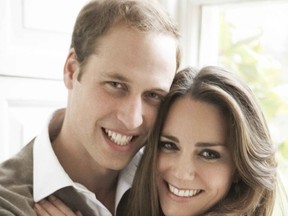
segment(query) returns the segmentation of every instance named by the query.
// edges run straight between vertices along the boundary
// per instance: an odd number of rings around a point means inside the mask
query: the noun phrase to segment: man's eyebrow
[[[131,80],[129,78],[122,75],[116,72],[104,72],[103,71],[102,76],[111,78],[124,82],[130,82]]]
[[[159,88],[153,88],[150,90],[148,91],[152,91],[159,92],[161,94],[165,94],[165,95],[169,93],[169,90],[167,91],[163,89]]]
[[[133,81],[127,77],[120,74],[116,72],[103,72],[102,75],[104,77],[106,77],[114,79],[118,81],[119,81],[123,82],[128,83]],[[161,89],[163,88],[159,88],[155,87],[157,88],[146,89],[149,91],[156,91],[162,94],[168,94],[169,92],[169,90]]]

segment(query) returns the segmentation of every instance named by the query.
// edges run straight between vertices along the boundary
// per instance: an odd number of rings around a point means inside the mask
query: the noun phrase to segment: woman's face
[[[228,192],[232,182],[235,170],[235,165],[227,141],[227,123],[224,115],[219,108],[208,103],[193,100],[186,97],[176,101],[172,106],[169,112],[160,137],[159,144],[157,167],[157,179],[159,198],[163,212],[166,216],[185,215],[198,215],[205,212],[222,199]]]

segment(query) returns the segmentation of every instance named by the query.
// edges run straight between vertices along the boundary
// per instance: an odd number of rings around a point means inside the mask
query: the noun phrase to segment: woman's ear
[[[64,81],[65,85],[68,89],[72,89],[73,87],[73,82],[76,78],[77,79],[79,72],[80,69],[78,59],[77,61],[77,56],[73,47],[72,49],[70,49],[69,53],[66,60],[64,67]]]

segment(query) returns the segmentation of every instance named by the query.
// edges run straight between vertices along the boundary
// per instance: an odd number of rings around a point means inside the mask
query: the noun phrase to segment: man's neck
[[[118,179],[119,171],[105,169],[97,164],[94,160],[83,152],[78,150],[76,144],[74,147],[72,143],[65,142],[65,135],[63,135],[63,130],[61,130],[62,125],[64,112],[56,118],[52,119],[49,129],[51,142],[52,141],[52,147],[60,163],[66,172],[73,181],[81,184],[96,195],[97,199],[113,214],[115,209],[115,197]],[[51,134],[55,137],[51,138]]]
[[[84,155],[80,156],[79,152],[74,152],[73,148],[65,146],[62,142],[58,142],[61,136],[60,134],[54,141],[52,145],[55,153],[60,163],[66,172],[73,181],[81,184],[96,195],[97,198],[113,215],[115,207],[115,197],[118,179],[119,171],[110,170],[104,169],[96,164],[95,165],[95,161],[89,161],[88,159],[89,157]],[[85,160],[82,159],[85,158]]]

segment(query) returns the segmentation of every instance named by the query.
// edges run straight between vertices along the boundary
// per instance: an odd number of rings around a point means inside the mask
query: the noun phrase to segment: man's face
[[[90,56],[87,62],[81,69],[83,74],[80,81],[76,80],[80,70],[75,54],[72,50],[67,60],[65,68],[65,83],[69,91],[69,96],[66,117],[63,127],[66,135],[66,141],[70,143],[71,147],[77,149],[77,153],[85,160],[95,161],[95,165],[105,169],[122,170],[130,161],[137,151],[141,148],[149,130],[152,128],[158,109],[161,100],[168,92],[176,71],[176,41],[171,36],[157,33],[141,33],[124,26],[113,27],[102,37],[97,41],[96,53]]]

